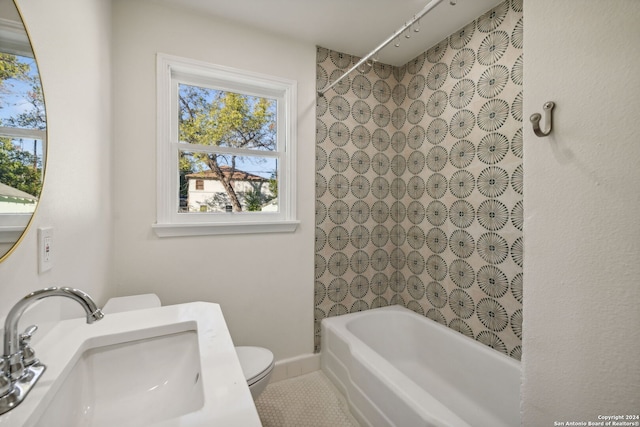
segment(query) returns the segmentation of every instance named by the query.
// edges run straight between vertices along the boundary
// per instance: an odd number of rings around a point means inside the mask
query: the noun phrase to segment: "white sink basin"
[[[190,413],[203,406],[204,398],[200,373],[200,362],[197,335],[195,330],[152,338],[95,348],[85,351],[67,377],[36,425],[44,427],[135,427],[148,425]]]
[[[260,427],[260,421],[219,305],[199,302],[112,314],[108,314],[100,321],[88,326],[82,318],[59,322],[41,341],[34,344],[37,357],[48,367],[25,400],[12,410],[0,416],[0,427],[190,427],[220,426],[231,427]]]

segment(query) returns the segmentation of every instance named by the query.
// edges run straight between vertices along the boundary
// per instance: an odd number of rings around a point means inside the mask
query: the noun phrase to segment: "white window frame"
[[[296,113],[297,85],[295,81],[159,53],[157,59],[157,216],[152,228],[159,237],[282,232],[294,232],[299,222],[296,218],[296,188],[295,184],[296,170]],[[179,213],[179,186],[178,154],[181,149],[189,150],[189,144],[178,141],[178,87],[181,83],[261,97],[266,97],[277,100],[277,151],[269,153],[278,158],[278,212],[238,212],[214,213],[202,212]]]

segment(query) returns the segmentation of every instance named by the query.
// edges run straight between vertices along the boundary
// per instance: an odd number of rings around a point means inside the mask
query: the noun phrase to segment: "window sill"
[[[169,224],[153,224],[152,227],[156,235],[161,238],[168,237],[202,236],[209,235],[253,234],[264,233],[287,233],[295,231],[300,221],[280,221],[276,222],[249,222],[211,223]]]

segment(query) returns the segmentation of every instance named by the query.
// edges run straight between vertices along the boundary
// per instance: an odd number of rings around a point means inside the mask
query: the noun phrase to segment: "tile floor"
[[[308,374],[270,384],[255,402],[263,427],[360,427],[358,423],[350,413],[345,399],[326,376],[320,370]]]

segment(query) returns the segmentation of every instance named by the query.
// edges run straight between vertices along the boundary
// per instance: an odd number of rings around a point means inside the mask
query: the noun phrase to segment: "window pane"
[[[278,212],[277,159],[269,157],[251,156],[241,156],[181,151],[179,158],[180,181],[179,212],[184,213],[209,212]]]
[[[17,139],[0,135],[0,214],[34,212],[42,187],[42,164],[43,156],[41,140],[33,139]]]
[[[276,122],[277,100],[189,85],[179,84],[179,140],[186,143],[213,146],[272,151],[276,151]]]
[[[35,60],[32,58],[0,52],[0,88],[3,102],[0,109],[0,126],[16,128],[46,130],[46,120],[42,90],[37,67]]]

